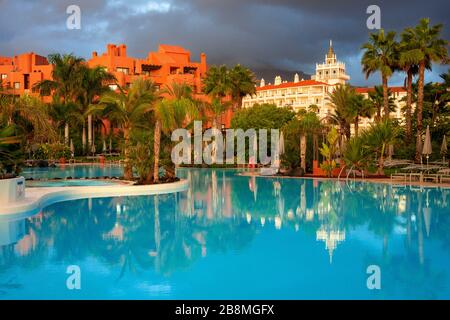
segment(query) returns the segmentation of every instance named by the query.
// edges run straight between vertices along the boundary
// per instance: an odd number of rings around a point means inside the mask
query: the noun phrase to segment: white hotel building
[[[349,83],[350,76],[346,74],[345,63],[338,61],[330,40],[330,45],[327,55],[326,53],[324,63],[316,64],[316,70],[315,75],[312,75],[310,80],[299,79],[298,74],[295,74],[293,82],[283,81],[280,76],[276,76],[273,84],[270,83],[266,85],[265,80],[261,79],[260,86],[256,88],[256,93],[243,98],[242,107],[247,108],[257,104],[261,104],[265,103],[274,104],[280,107],[291,107],[296,111],[303,109],[307,110],[310,105],[317,105],[319,108],[319,118],[323,118],[333,111],[333,107],[328,99],[328,94],[333,91],[336,85]],[[402,119],[401,106],[404,102],[400,101],[406,94],[406,90],[402,87],[391,87],[390,89],[397,105],[397,111],[391,114],[392,118]],[[356,88],[357,92],[363,95],[367,98],[369,93],[374,88]],[[364,127],[373,121],[373,119],[361,119],[360,127]]]

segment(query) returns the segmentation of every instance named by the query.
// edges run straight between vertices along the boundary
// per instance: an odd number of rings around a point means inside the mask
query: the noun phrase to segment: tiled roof
[[[357,87],[359,88],[355,88],[356,92],[362,94],[362,93],[366,93],[374,91],[374,88],[372,87]],[[404,87],[398,86],[394,87],[389,87],[390,92],[392,93],[405,92],[407,91]]]
[[[326,85],[328,86],[329,84],[322,82],[314,80],[304,80],[296,83],[294,82],[290,82],[282,83],[278,85],[268,85],[261,87],[257,87],[256,90],[259,91],[274,89],[288,88],[292,87],[311,86],[316,86],[320,85],[321,86]]]

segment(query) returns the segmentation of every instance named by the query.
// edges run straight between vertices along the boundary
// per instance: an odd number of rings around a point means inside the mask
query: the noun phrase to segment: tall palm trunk
[[[69,144],[69,123],[67,122],[65,123],[64,132],[64,138],[65,136],[64,140],[66,146],[67,145]]]
[[[318,136],[315,132],[313,135],[313,160],[319,160],[319,153],[318,140]]]
[[[124,133],[124,140],[125,146],[124,151],[125,157],[124,176],[125,179],[129,180],[133,178],[132,168],[129,156],[129,142],[130,134],[128,126],[126,129],[125,127],[123,131]]]
[[[418,150],[420,149],[422,135],[423,125],[422,121],[423,101],[424,79],[425,62],[423,59],[419,64],[419,73],[418,86],[417,109],[417,126],[416,145],[416,149],[415,160],[420,163],[421,154],[422,150]]]
[[[300,163],[301,167],[305,172],[306,170],[306,136],[305,134],[301,134],[300,139]]]
[[[384,173],[384,159],[385,149],[386,145],[384,144],[383,143],[382,148],[379,157],[377,173],[379,175],[383,175]]]
[[[159,165],[161,134],[161,124],[160,120],[157,120],[155,125],[154,134],[154,167],[153,176],[154,182],[159,182]]]
[[[383,75],[382,77],[383,93],[383,99],[384,115],[384,119],[388,120],[389,118],[389,108],[388,89],[388,81],[387,77]]]
[[[91,150],[93,137],[92,132],[92,115],[88,115],[88,150]]]
[[[86,129],[85,124],[83,121],[82,134],[82,151],[84,155],[86,152]]]
[[[358,137],[359,125],[359,118],[358,114],[355,118],[354,126],[355,136],[356,137]]]
[[[412,86],[413,74],[411,68],[409,68],[407,72],[407,91],[406,112],[406,116],[405,114],[406,122],[406,137],[408,141],[411,141],[412,133]]]

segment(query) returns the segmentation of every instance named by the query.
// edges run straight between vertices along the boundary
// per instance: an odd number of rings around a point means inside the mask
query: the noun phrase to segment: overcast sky
[[[406,26],[415,25],[421,17],[429,17],[432,23],[444,23],[444,38],[450,39],[447,20],[450,9],[450,0],[375,1],[371,0],[313,0],[309,1],[295,0],[169,0],[165,1],[125,0],[0,0],[0,55],[6,56],[31,51],[45,55],[53,52],[72,53],[89,59],[92,51],[104,52],[107,43],[126,43],[129,55],[144,58],[148,51],[156,50],[159,43],[181,45],[190,50],[196,62],[201,51],[207,54],[209,64],[229,64],[240,63],[256,69],[274,69],[274,77],[277,70],[301,70],[310,74],[314,72],[315,62],[322,62],[331,38],[339,60],[345,62],[353,85],[370,85],[380,83],[378,74],[365,81],[360,65],[361,47],[368,37],[366,8],[372,3],[381,7],[381,23],[383,28],[400,31]],[[76,3],[81,9],[81,30],[69,30],[66,26],[66,7]],[[440,74],[448,68],[441,66],[435,66],[432,73],[427,74],[427,81],[437,81]],[[402,84],[404,75],[397,75],[391,80],[392,84]]]

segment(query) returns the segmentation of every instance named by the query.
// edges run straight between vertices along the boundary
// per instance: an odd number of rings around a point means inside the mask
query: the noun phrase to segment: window
[[[129,69],[127,68],[122,67],[118,67],[116,68],[117,72],[121,72],[125,74],[129,74]]]
[[[20,82],[14,82],[14,89],[20,89]]]
[[[118,86],[115,84],[110,84],[109,86],[110,90],[114,90],[113,91],[117,90]]]
[[[7,78],[7,74],[1,74],[1,79],[3,80]]]

